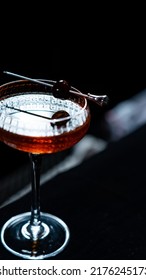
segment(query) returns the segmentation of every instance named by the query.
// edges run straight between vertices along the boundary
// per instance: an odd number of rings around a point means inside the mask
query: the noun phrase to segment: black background
[[[88,3],[81,5],[71,2],[68,6],[64,2],[58,3],[49,2],[49,7],[44,3],[34,5],[30,7],[28,4],[15,6],[15,2],[2,7],[1,28],[1,40],[0,63],[1,71],[5,70],[15,72],[33,77],[47,78],[56,80],[61,79],[66,79],[73,85],[84,91],[99,92],[107,92],[111,99],[111,106],[123,99],[127,98],[146,86],[145,85],[145,65],[146,61],[145,46],[145,4],[141,4],[107,3]],[[1,74],[1,83],[12,79]]]
[[[57,80],[62,79],[68,80],[70,84],[85,92],[106,94],[111,98],[107,107],[103,109],[91,104],[92,121],[89,133],[100,136],[96,125],[102,118],[106,110],[113,107],[122,100],[128,99],[146,87],[146,69],[145,26],[145,6],[113,4],[104,3],[95,7],[89,3],[80,7],[74,3],[49,6],[40,5],[31,7],[26,3],[21,7],[9,6],[2,9],[4,14],[1,24],[1,44],[0,59],[1,75],[0,80],[1,84],[15,79],[2,73],[5,70],[32,77]],[[145,259],[145,235],[146,231],[145,222],[145,172],[143,163],[145,156],[145,137],[146,133],[145,126],[138,131],[115,144],[109,145],[108,149],[82,165],[58,177],[50,183],[51,195],[50,207],[48,210],[47,187],[43,192],[44,211],[49,211],[64,218],[72,231],[71,242],[67,250],[58,258],[77,259]],[[0,153],[2,159],[1,176],[7,176],[12,170],[16,170],[19,165],[27,160],[25,155],[6,147],[1,142],[2,148]],[[1,224],[12,214],[16,214],[22,209],[28,211],[25,198],[1,210],[2,219]],[[16,258],[10,254],[1,246],[1,259]],[[56,204],[57,194],[62,198]],[[58,192],[58,185],[62,186],[62,192]]]

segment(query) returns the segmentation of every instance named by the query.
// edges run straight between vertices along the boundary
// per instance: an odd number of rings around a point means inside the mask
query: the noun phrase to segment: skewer
[[[57,112],[53,114],[53,116],[51,118],[43,115],[41,115],[28,111],[18,108],[11,106],[10,106],[6,104],[5,106],[4,104],[5,107],[13,110],[16,111],[23,113],[24,113],[34,116],[49,120],[51,120],[49,121],[53,124],[54,123],[60,123],[62,121],[67,121],[72,117],[65,111],[61,111],[61,115],[59,110],[58,112]],[[57,113],[59,113],[59,114],[57,118]],[[66,115],[63,114],[65,113]]]
[[[85,94],[82,93],[82,92],[74,90],[69,90],[69,92],[77,95],[82,96],[96,103],[101,106],[105,105],[107,104],[109,99],[107,95],[94,95],[89,93]],[[41,81],[37,79],[35,79],[21,75],[7,71],[3,71],[3,73],[23,79],[31,81],[37,83],[41,84],[46,86],[53,87],[53,84],[44,82],[45,81]]]
[[[11,109],[15,110],[16,111],[29,114],[34,116],[39,117],[46,119],[51,119],[51,118],[41,115],[39,115],[35,113],[21,109],[13,107],[14,106],[10,106],[6,104],[5,107]]]

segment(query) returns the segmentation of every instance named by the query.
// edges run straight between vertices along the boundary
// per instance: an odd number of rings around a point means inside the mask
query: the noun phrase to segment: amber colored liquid
[[[4,130],[1,128],[0,130],[1,140],[6,144],[16,149],[26,152],[34,153],[38,154],[53,153],[67,149],[75,144],[83,138],[89,127],[90,121],[90,116],[88,116],[85,123],[71,131],[58,135],[54,136],[38,136],[40,137],[32,136],[27,136],[16,134],[12,132]]]
[[[82,106],[77,103],[73,101],[67,100],[65,101],[57,99],[50,95],[43,93],[28,93],[15,95],[16,96],[10,96],[2,101],[2,108],[0,116],[0,140],[11,147],[21,151],[38,154],[48,154],[58,152],[67,149],[77,143],[86,133],[89,127],[90,123],[90,115],[88,107],[83,112]],[[51,124],[50,119],[55,112],[60,110],[69,111],[69,115],[71,116],[70,120],[63,122],[58,123],[55,119],[55,124]],[[11,108],[19,108],[23,109],[23,113],[17,110]],[[37,114],[37,116],[31,115],[27,113],[28,111]],[[5,104],[13,107],[9,108],[5,107]],[[45,119],[39,116],[48,116]]]

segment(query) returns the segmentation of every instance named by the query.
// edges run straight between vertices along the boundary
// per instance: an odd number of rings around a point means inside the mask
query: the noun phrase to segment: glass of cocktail
[[[52,257],[61,252],[66,246],[70,238],[70,233],[67,225],[62,219],[51,214],[42,212],[40,206],[40,171],[42,155],[56,153],[68,149],[77,143],[86,133],[90,124],[90,112],[87,100],[76,88],[72,87],[68,91],[64,81],[57,82],[48,80],[34,80],[34,82],[26,79],[21,79],[4,84],[0,86],[0,141],[15,149],[28,153],[32,166],[33,173],[32,180],[32,199],[31,208],[29,212],[22,213],[12,217],[3,225],[1,232],[1,239],[4,246],[13,254],[24,259],[44,259]]]

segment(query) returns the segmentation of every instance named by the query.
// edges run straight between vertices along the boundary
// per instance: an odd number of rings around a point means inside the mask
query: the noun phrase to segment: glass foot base
[[[8,250],[19,257],[26,259],[43,259],[55,256],[63,250],[66,246],[69,240],[70,235],[69,230],[66,224],[59,218],[50,214],[45,213],[41,213],[41,217],[42,225],[44,232],[39,238],[35,238],[30,235],[27,230],[31,214],[32,213],[28,212],[13,217],[6,222],[2,228],[1,233],[1,237],[2,243],[5,247]]]

